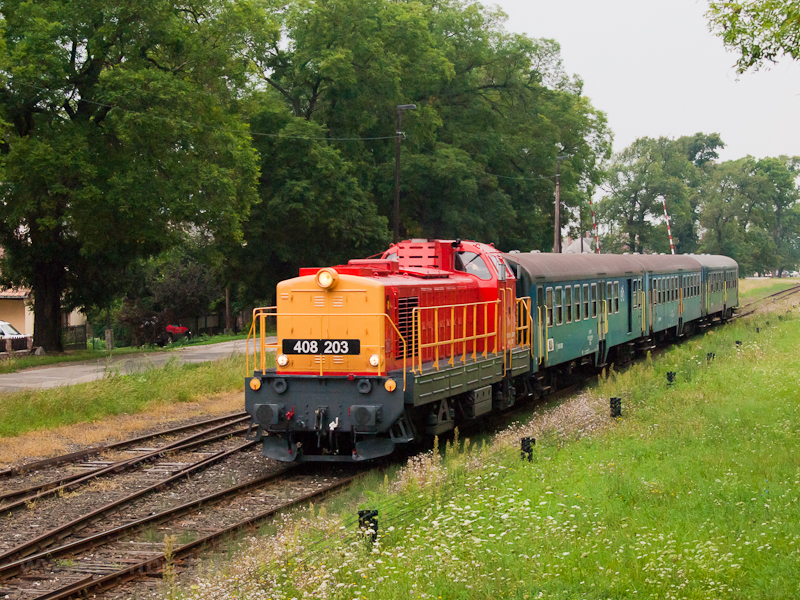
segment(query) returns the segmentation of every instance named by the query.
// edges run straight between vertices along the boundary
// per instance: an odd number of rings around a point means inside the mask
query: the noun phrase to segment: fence
[[[62,341],[63,350],[85,350],[87,347],[87,324],[82,325],[62,327],[61,335]]]

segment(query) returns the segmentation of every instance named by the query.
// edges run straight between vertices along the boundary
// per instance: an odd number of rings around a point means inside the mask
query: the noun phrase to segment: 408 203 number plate
[[[282,354],[319,355],[356,355],[360,354],[360,340],[356,339],[284,339],[282,342]]]

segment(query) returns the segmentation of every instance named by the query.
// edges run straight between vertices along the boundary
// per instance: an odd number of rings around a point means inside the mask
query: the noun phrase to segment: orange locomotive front
[[[516,299],[514,276],[495,247],[468,241],[412,240],[391,246],[379,259],[351,260],[347,265],[300,270],[300,276],[277,285],[277,307],[254,310],[252,354],[248,351],[246,406],[266,457],[284,461],[357,461],[385,456],[402,444],[450,430],[460,421],[478,418],[514,394],[508,390],[511,374],[529,366],[530,332],[530,305],[528,299]],[[266,328],[274,317],[277,327],[277,342],[267,343]],[[276,351],[276,368],[267,368],[267,352]]]

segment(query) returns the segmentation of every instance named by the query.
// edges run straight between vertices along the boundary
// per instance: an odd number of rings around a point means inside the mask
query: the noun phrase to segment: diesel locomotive
[[[546,393],[560,374],[579,368],[598,368],[654,347],[657,341],[692,334],[698,327],[729,318],[738,304],[738,264],[730,258],[710,255],[610,255],[501,252],[490,244],[458,240],[413,240],[396,243],[377,258],[350,260],[346,265],[301,269],[298,277],[277,284],[276,306],[254,310],[248,345],[245,403],[251,418],[251,434],[263,442],[263,455],[281,461],[358,461],[387,456],[398,446],[446,432],[458,425],[510,407],[522,397]],[[268,341],[268,327],[277,326],[277,343]],[[277,367],[267,368],[267,354],[275,351]]]

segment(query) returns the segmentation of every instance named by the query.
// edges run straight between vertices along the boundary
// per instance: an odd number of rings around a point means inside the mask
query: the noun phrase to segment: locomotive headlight
[[[373,367],[378,367],[380,363],[380,357],[378,354],[374,354],[370,356],[369,360],[369,364]]]
[[[328,290],[334,288],[338,280],[338,274],[335,269],[330,268],[326,268],[319,271],[316,276],[316,283],[322,288]]]
[[[289,361],[288,356],[284,354],[279,354],[281,355],[278,355],[276,360],[278,365],[282,367],[288,366],[287,365]]]

